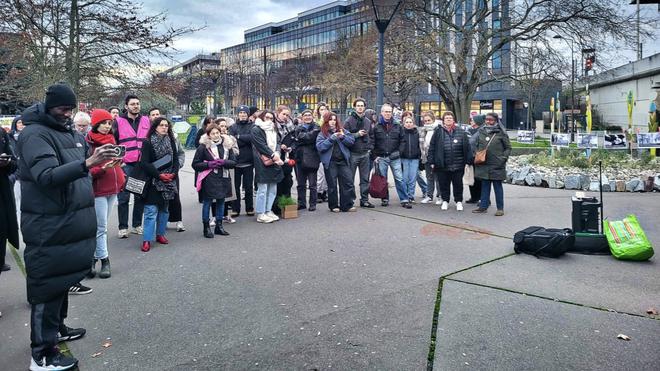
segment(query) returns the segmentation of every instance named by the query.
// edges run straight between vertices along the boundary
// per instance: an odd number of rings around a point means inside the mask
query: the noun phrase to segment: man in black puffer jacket
[[[229,128],[228,132],[237,139],[239,150],[239,154],[236,166],[234,170],[234,182],[236,199],[232,206],[232,217],[240,215],[241,207],[241,183],[245,192],[245,202],[246,214],[250,216],[254,215],[253,195],[254,187],[254,167],[252,145],[252,137],[251,132],[254,125],[249,119],[250,107],[242,105],[237,108],[237,121]]]
[[[460,126],[456,124],[453,113],[446,111],[442,116],[443,124],[435,130],[431,140],[428,152],[428,161],[431,165],[438,179],[442,201],[441,210],[447,210],[450,198],[450,187],[453,187],[453,194],[457,211],[463,211],[463,184],[462,180],[464,173],[466,164],[472,164],[473,158],[468,135]]]
[[[26,126],[18,140],[20,178],[23,198],[21,205],[21,228],[26,246],[24,256],[27,275],[27,297],[32,307],[31,316],[31,339],[32,357],[30,370],[63,370],[75,367],[77,359],[62,355],[56,346],[58,341],[73,340],[83,336],[86,330],[67,328],[63,322],[68,313],[68,288],[79,282],[90,270],[96,245],[96,222],[92,181],[88,173],[89,168],[112,159],[113,149],[108,145],[100,147],[86,160],[84,138],[74,131],[71,121],[72,110],[76,105],[76,97],[71,88],[63,84],[57,84],[48,88],[45,103],[32,106],[23,113],[23,119]]]

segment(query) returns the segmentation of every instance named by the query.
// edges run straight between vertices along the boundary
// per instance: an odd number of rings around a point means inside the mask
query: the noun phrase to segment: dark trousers
[[[353,179],[350,165],[344,161],[333,161],[331,160],[328,168],[324,168],[326,181],[328,185],[328,205],[330,209],[338,208],[342,211],[348,211],[353,205],[355,192],[354,191]]]
[[[128,229],[128,216],[131,193],[127,191],[123,191],[118,194],[118,216],[119,222],[118,229]],[[132,222],[132,227],[137,227],[142,225],[142,220],[144,209],[144,202],[142,198],[138,196],[133,196],[134,204],[133,203]],[[122,168],[127,177],[131,175],[132,172],[135,168],[135,164],[127,164]]]
[[[236,167],[234,170],[235,179],[234,180],[236,199],[233,203],[232,212],[240,214],[241,208],[241,184],[245,192],[245,208],[247,212],[254,212],[254,169],[253,165],[248,167]]]
[[[316,206],[318,194],[317,191],[317,173],[318,169],[306,169],[297,163],[296,166],[297,190],[298,206],[307,207],[306,196],[306,190],[309,186],[309,207]]]
[[[440,187],[440,192],[442,200],[448,202],[450,201],[450,186],[453,190],[454,202],[463,202],[463,184],[462,180],[464,173],[464,169],[460,170],[452,171],[440,171],[436,172],[437,179]]]
[[[363,154],[352,153],[350,160],[352,178],[354,181],[357,170],[359,169],[359,180],[360,200],[360,204],[363,204],[369,201],[369,191],[370,169],[370,160],[368,152]],[[355,200],[357,196],[355,193],[353,200]]]
[[[4,238],[0,238],[0,267],[2,267],[5,263],[5,261],[7,238],[2,237]]]
[[[177,181],[177,192],[174,199],[169,201],[169,217],[168,222],[178,222],[182,221],[182,209],[180,197],[180,183],[181,182]]]
[[[275,213],[279,215],[281,210],[277,204],[277,199],[281,196],[291,197],[291,189],[293,185],[293,168],[287,164],[281,167],[284,177],[277,185],[276,199],[271,210]]]
[[[67,316],[68,310],[68,291],[65,291],[50,301],[43,303],[31,305],[31,341],[32,357],[37,360],[53,352],[57,344],[58,333],[64,326],[64,320]]]
[[[476,201],[480,200],[481,195],[482,181],[479,179],[475,178],[474,185],[470,186],[469,185],[470,196],[471,200]]]

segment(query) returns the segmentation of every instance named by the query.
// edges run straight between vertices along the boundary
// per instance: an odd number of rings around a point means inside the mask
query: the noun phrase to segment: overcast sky
[[[178,27],[189,25],[201,26],[206,24],[206,29],[186,36],[177,40],[174,46],[182,52],[175,58],[181,62],[201,53],[209,53],[244,42],[244,30],[259,26],[269,22],[278,22],[294,17],[299,13],[331,2],[333,0],[142,0],[144,7],[144,14],[152,14],[164,11],[168,12],[168,24]],[[635,59],[635,53],[631,45],[630,48],[618,48],[616,52],[608,62],[614,67]],[[645,40],[644,45],[644,57],[660,52],[660,31],[656,31],[656,40]],[[660,14],[657,10],[657,5],[644,5],[641,10],[646,14],[656,17]],[[634,12],[635,6],[630,6],[627,11]]]

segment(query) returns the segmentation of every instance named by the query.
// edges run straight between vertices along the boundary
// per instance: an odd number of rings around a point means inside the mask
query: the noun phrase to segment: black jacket
[[[217,171],[211,171],[202,181],[201,195],[202,199],[221,199],[226,198],[232,195],[232,180],[229,175],[223,176],[224,170],[235,167],[236,163],[236,155],[230,150],[224,166],[217,168]],[[200,174],[209,169],[208,162],[214,160],[212,153],[210,152],[211,144],[210,140],[201,143],[197,149],[191,166]],[[224,158],[225,150],[221,143],[218,147],[218,153],[220,158]]]
[[[79,282],[90,269],[96,245],[96,219],[92,181],[85,166],[84,138],[73,131],[72,124],[62,124],[46,113],[43,103],[27,108],[22,117],[26,126],[19,137],[18,151],[21,155],[19,163],[22,194],[21,211],[21,227],[26,247],[24,255],[27,274],[27,287],[28,301],[32,304],[44,303],[64,293],[74,284]]]
[[[236,138],[239,146],[239,155],[237,161],[237,165],[253,165],[254,161],[252,147],[252,129],[255,125],[249,121],[238,121],[228,129],[228,133]]]
[[[365,154],[373,148],[373,145],[368,134],[363,136],[359,137],[357,134],[360,130],[364,130],[368,133],[371,131],[372,122],[365,116],[360,117],[354,112],[344,121],[344,129],[352,133],[355,138],[355,142],[351,150],[352,153],[357,154]]]
[[[160,173],[153,164],[157,159],[155,152],[150,140],[148,138],[144,140],[141,152],[139,164],[140,170],[147,175],[147,183],[145,191],[142,197],[147,205],[157,205],[161,206],[168,203],[163,197],[161,192],[158,191],[152,181],[155,178],[159,177]],[[172,152],[172,161],[168,164],[162,166],[161,169],[170,168],[172,174],[177,174],[179,169],[179,163],[177,155],[175,139],[170,137]],[[178,177],[175,177],[175,181],[179,181]]]
[[[316,124],[312,122],[309,128],[305,128],[305,124],[299,124],[295,130],[294,135],[296,146],[295,159],[298,165],[303,168],[312,170],[314,169],[318,169],[320,165],[320,158],[316,146],[317,137],[320,132],[320,128]]]
[[[404,126],[403,134],[400,145],[399,150],[402,158],[407,159],[421,159],[421,152],[419,138],[419,132],[417,127],[410,129],[406,129]]]
[[[14,154],[10,137],[4,130],[0,129],[0,154],[5,154],[11,156],[6,166],[0,168],[0,245],[0,266],[4,265],[5,259],[6,240],[10,242],[15,248],[19,249],[19,244],[18,225],[16,215],[16,209],[13,188],[13,184],[10,178],[17,169],[17,160]]]
[[[390,124],[390,131],[386,130],[385,125],[381,117],[381,122],[374,126],[369,135],[370,136],[370,140],[373,144],[373,155],[380,157],[387,157],[394,153],[399,151],[401,141],[403,134],[403,127],[392,119],[392,124]]]
[[[252,142],[255,173],[255,181],[258,183],[279,183],[284,177],[281,166],[274,164],[270,166],[265,166],[260,158],[261,154],[271,157],[274,153],[267,145],[266,133],[258,126],[254,125],[252,129]],[[276,148],[279,148],[281,143],[281,137],[278,131],[277,138],[277,144]]]
[[[472,164],[473,158],[468,136],[467,133],[457,125],[450,134],[443,125],[437,127],[431,139],[428,155],[428,162],[434,165],[434,171],[452,171],[463,170],[466,164]]]

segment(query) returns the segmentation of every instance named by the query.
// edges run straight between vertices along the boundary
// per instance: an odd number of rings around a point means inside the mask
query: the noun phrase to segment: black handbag
[[[558,229],[547,228],[536,226],[531,226],[515,233],[513,238],[514,246],[514,250],[517,254],[522,253],[530,254],[537,257],[541,256],[555,258],[559,257],[569,250],[572,249],[575,243],[575,236],[572,230],[568,228]]]

